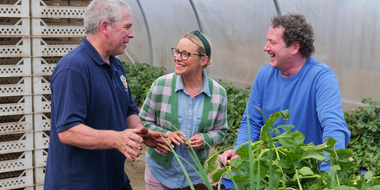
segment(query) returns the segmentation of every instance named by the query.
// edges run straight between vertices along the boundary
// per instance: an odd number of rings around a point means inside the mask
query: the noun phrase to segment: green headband
[[[210,56],[210,46],[207,40],[204,35],[197,30],[190,32],[191,33],[198,37],[202,42],[204,46],[206,51],[206,54],[209,58]]]

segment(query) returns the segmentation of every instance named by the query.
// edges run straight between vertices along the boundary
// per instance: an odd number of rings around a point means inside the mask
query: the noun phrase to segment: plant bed
[[[132,96],[135,102],[137,107],[141,107],[150,88],[152,83],[159,77],[165,74],[165,72],[166,68],[162,67],[151,67],[150,64],[137,62],[133,64],[127,64],[123,62],[123,66],[125,70],[129,85],[130,88],[132,93]]]
[[[325,189],[346,190],[357,189],[380,189],[380,178],[374,176],[372,171],[360,176],[348,176],[347,172],[351,170],[353,165],[351,160],[352,152],[347,149],[333,150],[337,141],[330,137],[321,145],[307,144],[303,144],[305,136],[298,131],[290,131],[295,126],[286,123],[289,117],[289,111],[275,112],[266,120],[264,115],[265,125],[261,128],[260,139],[256,142],[249,142],[247,146],[243,146],[236,151],[240,158],[233,159],[223,168],[215,168],[216,154],[207,161],[208,171],[212,170],[211,179],[217,182],[225,173],[232,180],[236,189],[283,189],[281,190],[290,189],[314,190]],[[326,157],[330,158],[328,162],[331,167],[330,172],[323,171],[318,169],[318,162],[325,162]],[[280,117],[285,121],[284,125],[273,126],[273,123]],[[284,134],[278,131],[279,128],[284,129]],[[271,137],[271,133],[275,133],[274,137]]]

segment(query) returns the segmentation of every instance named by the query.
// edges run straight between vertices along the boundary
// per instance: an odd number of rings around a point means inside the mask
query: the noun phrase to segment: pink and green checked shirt
[[[177,76],[174,72],[157,79],[152,85],[141,110],[140,117],[144,126],[152,130],[159,131],[165,133],[177,130],[172,125],[178,128],[179,123],[178,116],[178,95],[175,91]],[[205,96],[201,121],[198,129],[198,133],[202,134],[206,142],[212,146],[216,145],[222,141],[228,128],[227,119],[227,97],[225,89],[218,83],[207,76],[211,95],[212,96]],[[167,167],[169,167],[173,154],[169,153],[165,155],[159,151],[148,147],[148,154],[159,163]],[[197,150],[197,155],[201,162],[204,162],[208,157],[209,148],[207,145],[202,148]]]

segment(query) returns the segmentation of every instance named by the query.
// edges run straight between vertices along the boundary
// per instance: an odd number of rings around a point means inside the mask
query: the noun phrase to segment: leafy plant
[[[197,167],[198,168],[193,167],[191,163],[190,163],[185,159],[177,154],[174,149],[168,141],[161,135],[161,136],[165,141],[167,147],[163,147],[174,154],[174,156],[177,160],[189,184],[189,186],[191,190],[195,190],[194,186],[191,181],[187,172],[183,165],[183,162],[187,163],[200,177],[204,182],[208,189],[212,190],[213,188],[211,185],[210,180],[209,182],[206,170],[207,171],[203,166],[198,157],[195,151],[192,147],[193,146],[189,146],[188,152],[191,157],[196,165]],[[190,145],[191,144],[189,140],[189,139],[184,136],[182,136],[186,143]],[[210,144],[208,144],[205,140],[206,146],[208,146],[213,150],[215,151]],[[178,131],[178,128],[173,125],[169,123],[172,127]]]
[[[290,116],[287,110],[281,112],[276,112],[270,116],[267,121],[264,115],[265,125],[261,128],[260,139],[256,142],[250,142],[248,146],[243,146],[235,152],[242,157],[231,160],[228,167],[218,168],[212,172],[211,179],[219,179],[225,171],[231,170],[235,175],[230,177],[236,182],[235,189],[291,189],[295,188],[300,190],[305,189],[380,189],[380,179],[369,174],[363,180],[356,177],[349,178],[345,173],[352,168],[352,162],[348,159],[353,154],[347,149],[334,150],[336,142],[333,138],[327,138],[323,145],[303,144],[305,136],[298,131],[292,132],[293,125],[286,124],[275,127],[273,124],[280,116],[286,122]],[[318,162],[323,162],[328,156],[331,168],[330,173],[318,170]],[[285,133],[279,134],[279,128],[283,129]],[[275,133],[275,137],[271,137],[271,133]],[[212,158],[208,161],[210,162],[216,160]],[[207,163],[208,167],[213,164]]]
[[[123,61],[123,67],[124,67],[130,88],[137,107],[141,107],[148,92],[150,88],[152,83],[159,77],[165,74],[165,72],[163,72],[167,69],[163,67],[150,67],[150,64],[137,62],[134,64],[125,64]]]
[[[351,132],[351,137],[350,142],[348,146],[351,150],[353,155],[353,161],[354,165],[352,169],[349,173],[351,175],[356,175],[360,174],[361,169],[369,171],[372,171],[374,176],[379,176],[380,170],[380,150],[379,146],[380,142],[380,101],[377,102],[372,100],[372,98],[363,98],[362,103],[368,106],[359,107],[353,110],[345,112],[345,119],[349,129]]]

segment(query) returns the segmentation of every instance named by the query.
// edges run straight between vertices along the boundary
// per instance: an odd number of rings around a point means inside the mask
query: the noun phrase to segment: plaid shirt
[[[178,117],[178,95],[175,90],[177,76],[174,72],[157,79],[151,86],[140,113],[140,117],[144,126],[152,130],[159,131],[165,133],[177,130],[172,125],[178,128],[179,124]],[[203,135],[205,141],[212,146],[216,145],[222,141],[228,128],[227,120],[227,97],[225,89],[218,83],[212,79],[208,77],[209,86],[211,94],[211,97],[205,96],[203,112],[200,125],[199,126],[198,133]],[[148,154],[158,162],[168,167],[172,158],[172,152],[165,155],[156,149],[148,148]],[[199,159],[203,163],[208,157],[209,148],[207,145],[196,151]]]

